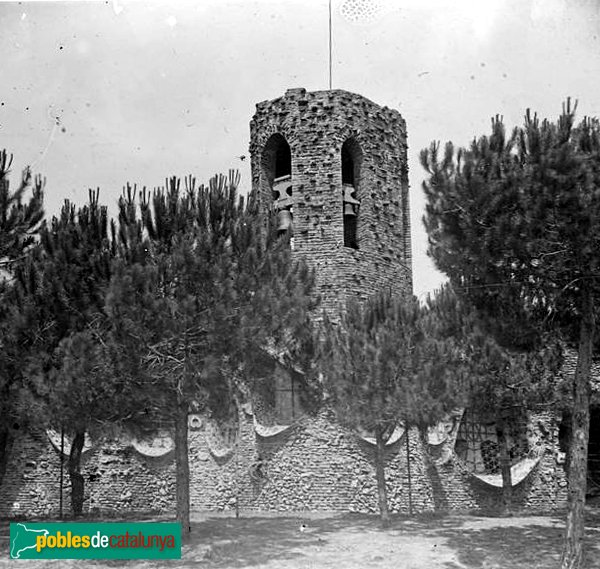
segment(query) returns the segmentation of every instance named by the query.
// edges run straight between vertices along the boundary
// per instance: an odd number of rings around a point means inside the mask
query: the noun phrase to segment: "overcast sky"
[[[47,212],[54,215],[66,197],[83,205],[90,187],[101,189],[101,200],[113,209],[126,181],[152,187],[162,184],[165,176],[193,174],[201,181],[234,167],[241,171],[244,191],[250,184],[249,161],[238,158],[248,154],[249,126],[255,103],[280,96],[291,86],[317,90],[328,89],[328,0],[119,1],[115,2],[0,2],[0,146],[15,154],[14,174],[28,164],[47,177]],[[423,203],[418,152],[434,139],[466,145],[474,135],[488,133],[491,116],[501,113],[510,127],[520,123],[527,106],[544,116],[556,118],[567,95],[579,100],[579,115],[600,115],[600,8],[598,0],[333,0],[333,87],[353,91],[402,112],[408,126],[414,286],[420,297],[443,281],[426,255],[426,236],[422,227]]]

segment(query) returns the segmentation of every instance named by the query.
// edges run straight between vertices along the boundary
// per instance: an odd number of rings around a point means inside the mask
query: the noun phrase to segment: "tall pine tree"
[[[429,309],[436,316],[438,334],[444,338],[452,338],[460,347],[463,378],[462,385],[465,405],[475,416],[495,422],[498,447],[498,462],[502,478],[502,510],[508,514],[512,508],[512,492],[511,465],[516,458],[509,447],[509,435],[516,420],[522,418],[537,407],[560,409],[560,379],[557,374],[562,363],[562,351],[558,342],[546,334],[544,343],[531,351],[512,349],[499,343],[489,331],[489,321],[471,306],[464,295],[457,295],[450,284],[446,284],[427,302]]]
[[[97,192],[90,191],[89,203],[80,209],[66,200],[60,213],[42,227],[39,247],[17,269],[15,283],[16,302],[13,309],[18,315],[16,333],[25,351],[21,364],[31,405],[38,408],[45,424],[73,435],[68,465],[71,484],[72,511],[76,516],[83,510],[84,484],[80,463],[86,433],[119,419],[120,403],[129,400],[122,396],[118,379],[108,373],[110,357],[106,343],[107,319],[104,310],[104,300],[110,277],[113,253],[106,208],[100,205]]]
[[[130,369],[147,383],[149,393],[155,393],[155,417],[174,417],[177,490],[177,515],[185,537],[190,531],[189,506],[189,479],[187,418],[191,405],[217,415],[226,408],[236,393],[247,391],[252,385],[240,385],[239,378],[250,377],[261,359],[257,354],[279,353],[290,359],[304,352],[311,338],[309,313],[314,303],[311,296],[313,279],[305,264],[292,260],[285,240],[274,241],[252,198],[247,204],[237,196],[238,176],[231,173],[229,178],[218,176],[211,179],[209,185],[196,188],[194,179],[187,177],[184,190],[178,178],[169,179],[166,187],[155,190],[152,195],[141,192],[139,211],[135,206],[135,192],[126,191],[120,203],[120,260],[117,264],[107,300],[117,342]]]
[[[0,486],[5,473],[8,457],[16,431],[25,423],[25,416],[19,403],[22,352],[21,347],[14,334],[15,323],[10,309],[13,301],[13,286],[12,277],[16,263],[22,261],[23,257],[34,244],[44,215],[43,206],[43,193],[44,181],[37,175],[34,180],[29,169],[23,171],[22,181],[15,191],[10,190],[9,175],[13,157],[3,149],[0,153]],[[31,189],[31,195],[27,195]]]
[[[423,428],[439,420],[462,399],[461,381],[463,361],[459,343],[446,333],[448,324],[439,320],[437,311],[447,309],[441,307],[445,296],[440,297],[436,309],[421,306],[415,297],[396,297],[385,290],[376,294],[363,305],[357,301],[349,301],[345,312],[341,314],[338,324],[326,319],[323,328],[319,359],[329,404],[333,406],[339,419],[348,426],[372,430],[376,444],[375,460],[379,507],[383,526],[389,525],[385,472],[386,443],[400,422],[404,424],[407,437],[410,426]]]
[[[475,139],[469,147],[456,151],[450,142],[441,155],[438,143],[421,152],[421,162],[430,175],[424,186],[427,198],[426,224],[430,241],[429,251],[437,266],[478,310],[501,345],[526,351],[536,349],[541,343],[540,329],[550,329],[561,332],[567,340],[578,345],[578,362],[572,385],[572,438],[569,449],[569,503],[562,569],[581,567],[583,557],[584,514],[589,428],[590,371],[596,322],[595,300],[597,296],[600,228],[600,127],[597,120],[586,118],[576,127],[574,111],[568,100],[558,121],[540,120],[528,111],[523,125],[507,137],[500,117],[492,120],[492,134]]]

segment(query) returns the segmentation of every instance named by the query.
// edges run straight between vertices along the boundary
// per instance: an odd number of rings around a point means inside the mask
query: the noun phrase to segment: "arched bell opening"
[[[292,167],[290,146],[282,135],[278,133],[271,136],[265,145],[262,155],[262,166],[263,174],[274,208],[277,213],[277,230],[280,235],[293,230],[293,191],[291,175]]]
[[[346,140],[342,146],[341,157],[342,172],[343,206],[344,246],[355,249],[359,249],[358,234],[358,227],[360,200],[358,199],[360,187],[360,169],[362,161],[362,152],[356,139],[352,137]]]

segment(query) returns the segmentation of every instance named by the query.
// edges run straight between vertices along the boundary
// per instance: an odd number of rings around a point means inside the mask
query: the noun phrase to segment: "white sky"
[[[249,124],[256,102],[281,96],[291,86],[319,90],[328,88],[328,0],[117,1],[105,2],[0,2],[0,146],[15,154],[14,175],[27,164],[47,177],[47,213],[55,214],[66,197],[83,205],[89,188],[101,188],[101,200],[112,209],[126,181],[152,187],[162,184],[166,176],[193,174],[201,181],[230,168],[241,169],[243,190],[250,185],[249,160],[240,161],[239,156],[248,154]],[[442,279],[426,256],[426,236],[422,227],[423,203],[421,187],[423,172],[418,161],[419,151],[434,139],[466,145],[474,135],[488,133],[491,115],[502,114],[509,128],[519,123],[527,107],[555,119],[566,96],[579,99],[579,115],[600,115],[600,8],[598,0],[362,0],[379,6],[372,21],[356,24],[343,17],[343,3],[359,0],[333,0],[333,87],[360,93],[379,104],[399,109],[408,123],[415,294],[420,296],[439,285]]]

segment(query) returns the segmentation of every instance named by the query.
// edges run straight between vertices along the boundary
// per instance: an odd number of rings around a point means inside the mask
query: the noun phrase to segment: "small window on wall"
[[[296,379],[293,373],[278,366],[275,372],[275,416],[278,423],[284,425],[288,425],[292,423],[302,416],[301,403],[301,385],[297,377]]]
[[[360,183],[360,166],[362,159],[362,153],[358,144],[354,138],[349,138],[343,143],[341,155],[342,173],[343,208],[344,247],[359,249],[358,236],[358,221],[360,202],[357,197]]]
[[[265,145],[262,157],[262,164],[263,174],[267,181],[273,202],[273,206],[277,212],[277,229],[279,234],[283,234],[293,230],[293,190],[291,176],[292,163],[291,158],[291,151],[288,143],[281,134],[274,134]]]

